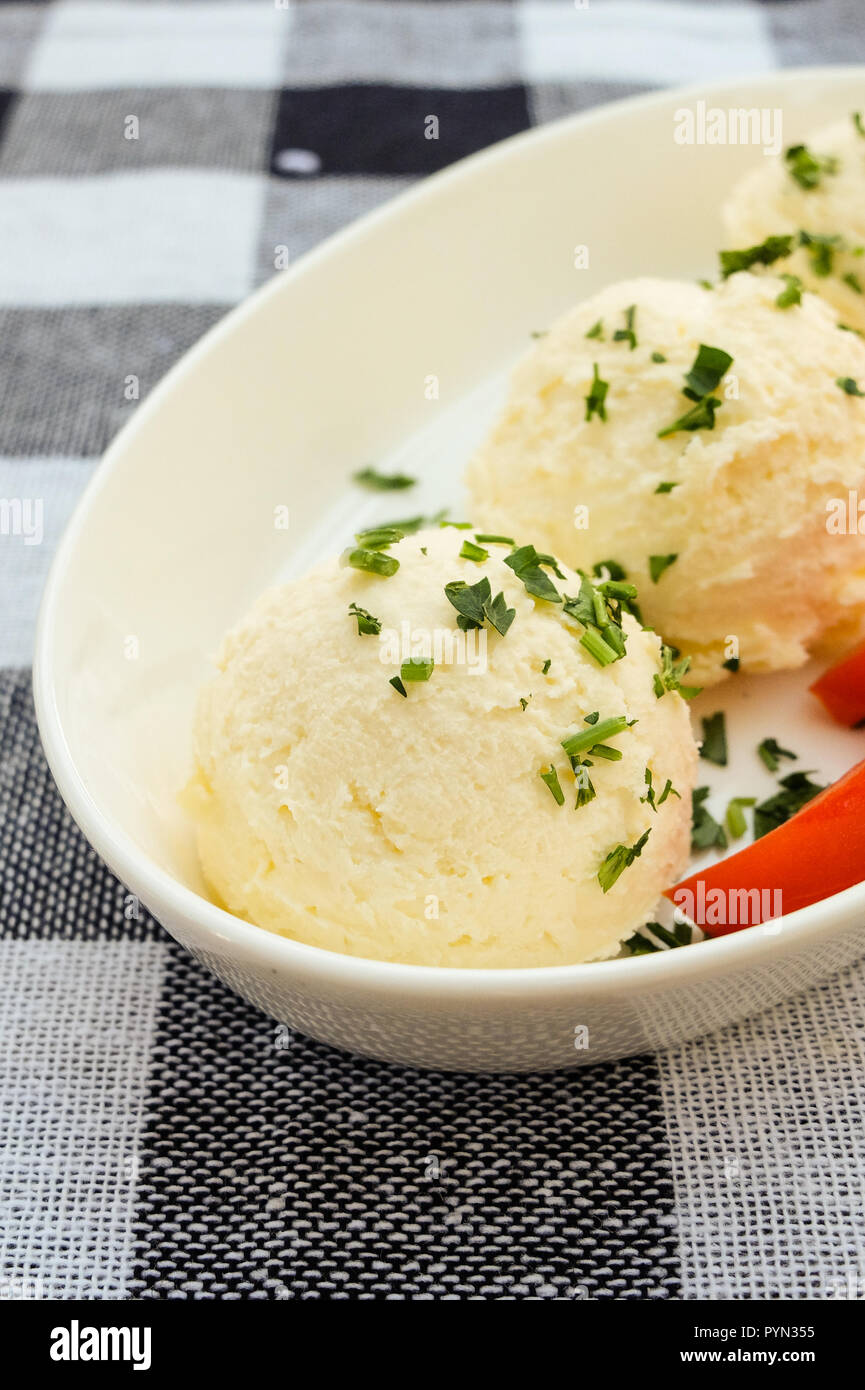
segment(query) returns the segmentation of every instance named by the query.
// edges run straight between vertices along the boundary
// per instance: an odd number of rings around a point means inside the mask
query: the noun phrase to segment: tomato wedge
[[[810,801],[788,821],[739,852],[683,880],[664,894],[711,937],[720,936],[787,914],[828,897],[865,879],[865,760]]]
[[[848,726],[856,725],[865,719],[865,643],[849,656],[826,671],[810,686],[810,690],[818,697],[832,716],[839,722]]]

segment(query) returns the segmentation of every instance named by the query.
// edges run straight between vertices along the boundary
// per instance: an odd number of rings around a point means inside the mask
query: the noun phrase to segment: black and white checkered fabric
[[[861,1298],[865,1289],[865,1139],[862,1132],[865,977],[857,970],[756,1020],[671,1053],[557,1075],[504,1077],[422,1074],[356,1058],[288,1033],[221,986],[146,918],[88,847],[61,804],[38,746],[27,671],[39,594],[56,540],[101,451],[134,409],[126,378],[137,377],[142,398],[182,352],[277,266],[431,171],[526,127],[635,91],[798,64],[865,60],[865,18],[858,0],[691,3],[669,0],[240,0],[62,0],[0,5],[0,497],[44,498],[44,541],[0,535],[0,1298]],[[417,139],[427,112],[440,115],[440,140]]]

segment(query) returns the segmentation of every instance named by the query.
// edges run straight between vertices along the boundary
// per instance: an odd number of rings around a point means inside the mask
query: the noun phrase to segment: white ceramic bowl
[[[571,967],[496,972],[402,966],[336,955],[269,934],[213,906],[202,894],[192,837],[175,798],[188,773],[191,710],[220,636],[263,588],[338,546],[377,509],[345,480],[363,462],[406,466],[426,479],[406,510],[421,511],[453,497],[468,449],[489,420],[507,366],[553,315],[610,280],[638,274],[698,275],[713,271],[721,236],[718,207],[733,179],[763,155],[754,147],[676,145],[674,113],[703,99],[711,106],[782,108],[785,144],[861,103],[865,68],[788,72],[742,83],[633,99],[527,133],[453,167],[355,225],[278,277],[220,324],[170,373],[112,445],[63,537],[46,589],[38,630],[34,682],[39,724],[50,765],[70,810],[96,850],[176,938],[241,995],[302,1032],[363,1054],[424,1067],[515,1071],[572,1066],[678,1043],[780,1000],[851,962],[865,951],[865,883],[778,922],[672,953]],[[808,738],[808,764],[834,776],[862,756],[861,736],[831,729],[806,696],[802,675],[718,697],[746,734],[757,732]],[[589,247],[591,269],[574,269],[576,245]],[[290,508],[289,530],[274,527],[274,508]],[[438,378],[438,399],[429,399],[429,378]]]

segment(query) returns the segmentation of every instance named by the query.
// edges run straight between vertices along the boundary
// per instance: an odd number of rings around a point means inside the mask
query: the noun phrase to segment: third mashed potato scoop
[[[647,278],[612,285],[565,316],[538,340],[515,370],[505,411],[469,466],[472,519],[486,529],[525,536],[579,570],[626,575],[639,589],[643,618],[692,661],[689,679],[702,686],[723,678],[732,670],[771,671],[799,666],[814,649],[850,645],[865,632],[865,536],[842,534],[828,522],[852,491],[865,487],[865,346],[857,334],[840,328],[833,310],[790,277],[735,272],[712,289],[691,283]]]

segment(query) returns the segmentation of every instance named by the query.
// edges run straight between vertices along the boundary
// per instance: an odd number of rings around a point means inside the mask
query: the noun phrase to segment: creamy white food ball
[[[836,534],[830,525],[831,505],[865,484],[865,401],[839,387],[865,390],[865,344],[855,335],[838,329],[831,309],[811,294],[786,309],[775,303],[786,283],[772,277],[740,273],[711,290],[692,283],[644,279],[613,285],[569,313],[531,348],[514,373],[506,408],[468,469],[473,518],[492,530],[515,531],[584,570],[612,558],[638,586],[644,619],[691,659],[694,683],[706,685],[729,674],[724,662],[739,658],[742,670],[765,671],[797,667],[815,647],[853,641],[863,630],[865,607],[865,536]],[[734,360],[714,389],[714,426],[659,434],[701,405],[683,394],[701,345],[722,350]],[[595,371],[608,385],[602,415],[586,406]],[[632,305],[635,348],[623,337]]]
[[[195,816],[202,869],[217,901],[260,927],[330,950],[385,960],[440,966],[511,967],[555,965],[606,957],[654,913],[660,893],[679,878],[687,862],[696,755],[686,703],[674,690],[657,696],[660,639],[623,613],[626,655],[603,666],[580,643],[582,624],[563,616],[561,605],[533,598],[504,559],[512,547],[493,543],[483,564],[458,557],[470,533],[447,528],[411,534],[388,550],[400,569],[388,579],[329,561],[298,581],[266,593],[221,646],[218,675],[201,693],[195,724],[197,772],[185,800]],[[456,580],[473,587],[484,578],[514,616],[504,636],[489,627],[461,634],[444,586]],[[576,808],[576,778],[561,740],[591,731],[594,716],[628,723],[606,741],[621,759],[590,758],[594,799]],[[633,849],[648,832],[640,852],[604,893],[598,871],[617,846]],[[404,681],[405,697],[389,682],[426,646],[436,662],[428,681]],[[579,577],[545,571],[561,594],[577,595]],[[352,603],[381,623],[381,633],[360,634]],[[555,767],[563,805],[541,777]]]
[[[793,236],[792,254],[774,261],[772,270],[797,275],[806,287],[830,301],[842,323],[865,333],[865,140],[851,116],[809,135],[801,151],[760,160],[734,188],[722,209],[727,248],[740,250],[762,244],[768,237]],[[805,233],[806,245],[800,245],[800,233]]]

